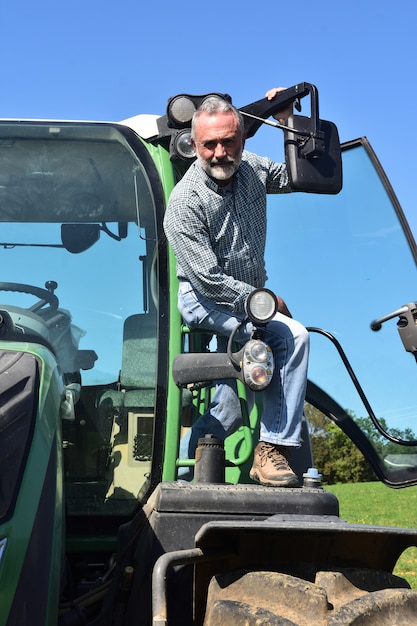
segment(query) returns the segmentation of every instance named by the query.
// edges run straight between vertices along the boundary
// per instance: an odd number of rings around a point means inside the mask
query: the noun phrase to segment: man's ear
[[[245,132],[243,132],[242,137],[242,148],[244,148],[247,136],[247,133]]]

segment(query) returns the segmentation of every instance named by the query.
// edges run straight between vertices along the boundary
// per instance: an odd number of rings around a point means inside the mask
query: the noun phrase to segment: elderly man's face
[[[240,130],[238,120],[232,112],[220,112],[213,115],[202,113],[197,119],[194,131],[196,137],[192,142],[195,152],[203,168],[209,176],[215,179],[220,186],[227,184],[239,167],[244,146],[245,138]]]

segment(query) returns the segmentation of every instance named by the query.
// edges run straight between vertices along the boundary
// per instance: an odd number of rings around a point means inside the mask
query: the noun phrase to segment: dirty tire
[[[417,593],[409,589],[405,581],[385,572],[376,572],[364,570],[346,570],[342,572],[318,572],[313,582],[282,573],[265,571],[255,572],[232,572],[213,577],[209,586],[204,626],[218,626],[222,624],[229,626],[415,626],[417,622]],[[379,588],[389,584],[390,588]]]

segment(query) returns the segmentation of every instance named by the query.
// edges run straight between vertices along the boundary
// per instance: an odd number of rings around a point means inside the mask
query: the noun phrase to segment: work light
[[[186,160],[195,158],[195,153],[191,143],[191,135],[190,130],[186,129],[181,131],[174,136],[172,141],[172,145],[170,148],[170,153],[172,151],[182,159]]]
[[[191,127],[192,118],[195,112],[206,99],[212,96],[216,96],[225,100],[231,103],[231,97],[227,94],[213,93],[201,95],[180,94],[173,97],[168,100],[167,109],[167,122],[169,127],[178,129]]]
[[[242,364],[243,379],[249,388],[258,391],[263,389],[268,386],[272,378],[274,370],[274,361],[271,348],[263,341],[258,339],[251,339],[244,345]]]
[[[262,289],[257,289],[250,293],[246,301],[245,306],[246,313],[253,323],[258,324],[265,324],[271,320],[275,315],[278,309],[278,303],[275,294],[269,290],[264,288]]]

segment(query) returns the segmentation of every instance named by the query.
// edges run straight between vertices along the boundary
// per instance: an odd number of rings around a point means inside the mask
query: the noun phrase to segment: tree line
[[[322,475],[323,484],[328,484],[352,482],[366,482],[378,480],[371,466],[348,436],[344,434],[342,430],[319,410],[306,402],[305,413],[309,428],[314,462],[315,466]],[[369,439],[379,456],[383,458],[391,454],[417,454],[417,447],[405,447],[390,441],[377,431],[369,417],[357,417],[352,411],[346,411],[357,424]],[[417,439],[412,430],[408,428],[404,430],[390,428],[389,433],[396,438],[410,441]],[[383,429],[388,430],[387,422],[381,417],[380,422]]]

